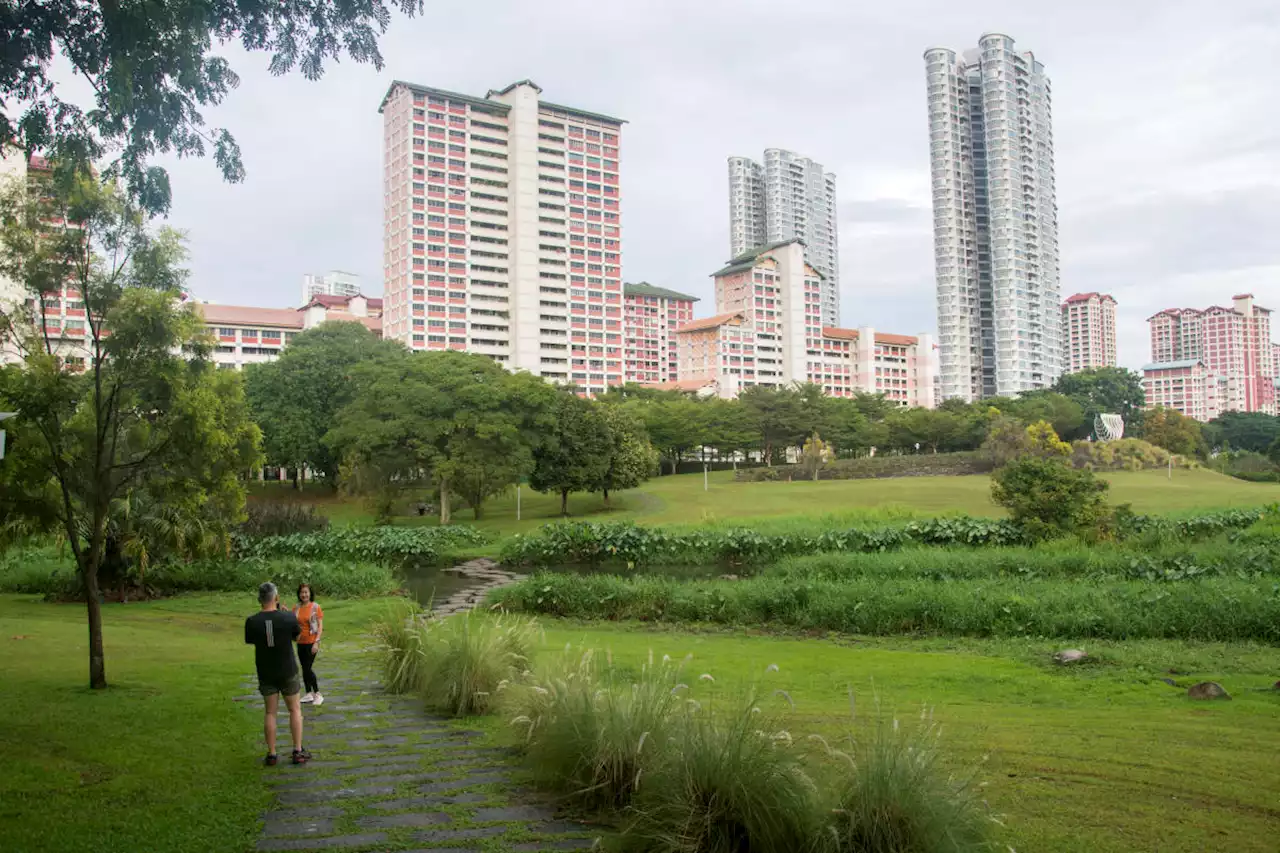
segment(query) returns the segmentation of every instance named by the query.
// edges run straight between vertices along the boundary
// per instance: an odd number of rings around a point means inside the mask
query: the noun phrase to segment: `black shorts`
[[[259,693],[265,697],[280,693],[286,697],[298,694],[301,690],[301,681],[296,672],[283,681],[259,681]]]

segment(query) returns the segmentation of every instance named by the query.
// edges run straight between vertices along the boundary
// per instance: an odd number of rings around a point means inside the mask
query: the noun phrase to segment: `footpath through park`
[[[387,695],[378,683],[378,658],[366,642],[326,643],[319,674],[325,700],[320,708],[304,705],[304,742],[314,757],[310,763],[296,767],[288,763],[288,723],[283,701],[279,721],[281,764],[262,769],[274,791],[275,804],[267,812],[257,846],[258,851],[420,851],[424,853],[498,853],[502,851],[592,850],[600,833],[592,827],[556,819],[553,808],[520,782],[521,773],[512,749],[490,743],[484,732],[467,730],[457,721],[426,714],[418,698]],[[261,698],[252,692],[237,698],[255,711],[255,725],[261,720]],[[257,680],[247,676],[242,686],[252,691]]]

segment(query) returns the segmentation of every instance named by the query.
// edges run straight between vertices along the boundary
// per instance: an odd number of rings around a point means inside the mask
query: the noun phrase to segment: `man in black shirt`
[[[278,590],[272,582],[262,583],[259,589],[260,612],[247,618],[245,624],[245,643],[255,645],[255,661],[259,682],[259,690],[265,700],[265,733],[268,749],[265,764],[271,767],[277,763],[276,744],[276,720],[279,696],[283,693],[289,713],[293,745],[292,764],[303,764],[312,757],[302,746],[303,727],[299,696],[301,686],[294,650],[294,641],[300,634],[300,626],[293,614],[278,608]]]

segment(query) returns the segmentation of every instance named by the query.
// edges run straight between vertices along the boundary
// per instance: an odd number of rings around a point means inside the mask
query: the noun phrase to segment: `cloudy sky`
[[[242,146],[249,178],[241,185],[222,185],[210,160],[171,163],[176,200],[170,222],[189,232],[194,293],[226,304],[295,305],[303,273],[337,268],[357,272],[381,292],[381,168],[379,100],[393,78],[478,95],[522,78],[535,80],[549,100],[626,118],[622,148],[624,276],[702,295],[702,314],[713,313],[709,278],[728,253],[726,158],[783,146],[810,156],[838,174],[843,324],[911,334],[936,328],[923,51],[930,46],[971,47],[985,30],[1004,31],[1046,64],[1053,86],[1063,292],[1110,291],[1120,303],[1120,363],[1137,368],[1148,358],[1145,317],[1166,306],[1226,303],[1234,293],[1252,290],[1267,307],[1280,308],[1280,12],[1275,0],[1078,0],[1072,3],[899,1],[892,3],[633,0],[625,3],[573,0],[442,4],[428,0],[425,18],[396,17],[383,41],[384,71],[348,63],[332,66],[319,83],[268,74],[266,56],[224,50],[243,80],[224,105],[205,114],[211,125],[229,127]]]

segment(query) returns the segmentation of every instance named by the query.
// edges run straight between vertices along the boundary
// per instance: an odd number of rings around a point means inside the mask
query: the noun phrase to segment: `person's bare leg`
[[[290,726],[293,742],[293,748],[296,752],[302,749],[303,735],[303,721],[300,704],[300,695],[296,694],[284,697],[289,712]]]
[[[265,711],[264,726],[265,736],[269,754],[276,754],[277,716],[279,694],[272,694],[265,697]]]

